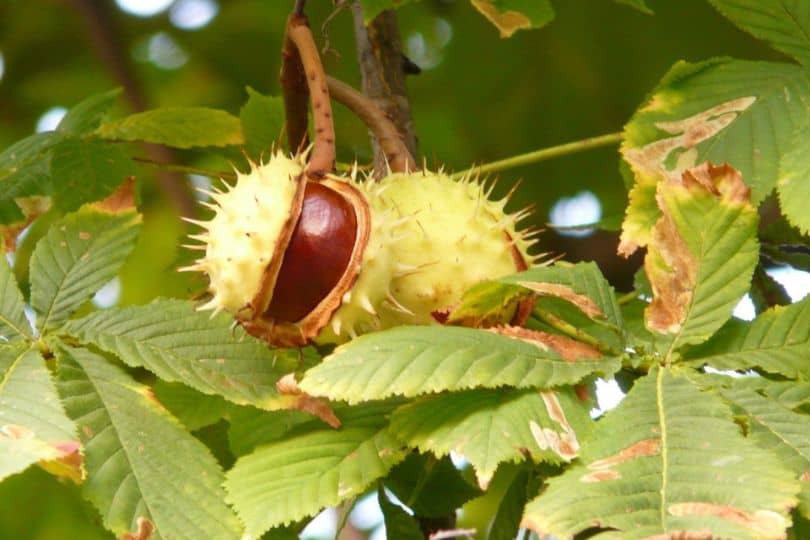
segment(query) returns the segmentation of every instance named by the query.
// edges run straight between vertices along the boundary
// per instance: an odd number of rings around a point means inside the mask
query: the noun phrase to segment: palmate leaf
[[[57,461],[70,462],[72,457],[75,466],[63,468],[62,474],[70,476],[77,481],[82,477],[81,461],[78,455],[79,445],[75,427],[66,414],[59,400],[54,383],[42,357],[37,350],[22,346],[0,346],[0,479],[19,472],[39,461]]]
[[[776,306],[763,313],[750,323],[734,320],[719,330],[713,338],[702,346],[691,349],[685,355],[693,365],[708,365],[718,369],[741,370],[758,367],[770,372],[792,378],[810,379],[810,364],[807,360],[810,356],[810,296],[799,302],[788,306]]]
[[[418,326],[402,326],[385,331],[364,335],[336,348],[322,363],[308,370],[300,384],[302,390],[312,395],[347,401],[351,404],[398,395],[409,397],[448,390],[453,391],[476,388],[494,388],[506,385],[522,388],[546,388],[575,383],[594,372],[607,376],[619,369],[618,360],[614,358],[586,359],[567,361],[540,343],[523,341],[480,330],[458,327]]]
[[[391,432],[408,445],[441,457],[453,451],[465,457],[474,467],[479,486],[485,490],[500,463],[522,461],[527,455],[536,461],[559,463],[569,462],[578,456],[581,439],[588,434],[591,424],[587,407],[577,399],[572,390],[563,390],[539,392],[535,390],[479,389],[462,392],[427,396],[396,410],[391,419]]]
[[[244,142],[239,119],[224,111],[201,107],[178,107],[157,109],[134,114],[122,119],[102,124],[96,132],[104,139],[128,141],[141,141],[166,145],[178,148],[189,148],[201,146],[219,146],[238,145]]]
[[[405,456],[400,444],[389,432],[386,418],[393,406],[389,404],[373,404],[337,411],[343,423],[338,431],[317,420],[296,427],[281,440],[257,448],[253,453],[238,459],[235,465],[226,475],[225,487],[228,493],[228,499],[244,522],[248,534],[257,537],[272,527],[293,522],[316,513],[321,509],[362,493],[373,481],[383,476]]]
[[[0,262],[0,344],[28,339],[32,339],[32,333],[31,328],[24,314],[24,303],[22,295],[17,285],[13,272],[4,258]]]
[[[37,244],[31,259],[31,304],[38,316],[37,325],[40,330],[52,328],[61,324],[99,289],[113,278],[134,246],[142,218],[133,209],[115,212],[89,205],[55,223],[48,232]]]
[[[735,24],[752,35],[769,43],[775,48],[795,58],[804,65],[810,64],[810,4],[802,0],[709,0],[712,5]]]
[[[789,468],[801,482],[798,511],[810,519],[810,477],[810,416],[798,414],[750,389],[733,387],[721,392],[722,396],[744,413],[749,438],[763,449],[779,457],[781,463]]]
[[[150,539],[238,539],[242,535],[237,519],[224,502],[223,472],[208,449],[183,429],[179,422],[163,409],[148,389],[100,356],[85,349],[62,346],[54,343],[59,365],[59,390],[68,413],[76,423],[84,446],[88,478],[84,486],[85,494],[100,511],[105,526],[119,536],[137,530],[139,520],[148,520],[157,528]]]
[[[298,350],[270,349],[264,342],[248,335],[240,326],[234,327],[232,318],[223,313],[211,318],[210,314],[197,311],[194,302],[171,299],[158,299],[147,305],[99,311],[67,323],[63,331],[85,343],[90,343],[121,358],[129,366],[147,368],[165,381],[183,383],[203,393],[219,395],[233,402],[271,409],[281,406],[276,383],[281,376],[296,370],[302,353]]]
[[[749,289],[751,277],[758,261],[758,244],[756,239],[757,213],[749,203],[747,190],[738,172],[728,166],[718,167],[705,164],[684,172],[682,184],[668,181],[659,184],[657,198],[663,214],[656,224],[644,265],[653,290],[653,302],[645,309],[645,321],[647,328],[670,339],[668,353],[686,344],[695,344],[705,341],[730,318],[734,307]]]
[[[789,222],[804,234],[810,233],[810,214],[807,210],[806,203],[810,196],[810,121],[797,129],[793,140],[781,162],[777,190],[781,210]]]
[[[779,174],[779,163],[794,137],[796,127],[804,123],[809,116],[801,101],[810,96],[810,73],[798,66],[788,64],[715,59],[695,64],[680,62],[673,66],[655,90],[647,104],[639,109],[625,128],[622,155],[633,171],[632,188],[620,246],[620,253],[628,254],[649,241],[653,225],[660,215],[655,205],[656,183],[663,177],[679,179],[683,171],[705,161],[721,164],[727,162],[740,171],[746,184],[751,187],[753,204],[758,205],[775,187]]]
[[[656,368],[637,381],[622,403],[597,424],[589,439],[583,443],[579,462],[560,476],[551,479],[543,493],[526,507],[523,524],[540,533],[568,539],[579,531],[594,528],[600,531],[599,538],[628,540],[648,538],[704,537],[709,530],[713,538],[733,538],[737,540],[783,538],[789,524],[789,510],[797,503],[798,482],[792,473],[781,465],[777,457],[744,438],[732,420],[732,412],[718,397],[699,391],[688,379],[669,368]]]

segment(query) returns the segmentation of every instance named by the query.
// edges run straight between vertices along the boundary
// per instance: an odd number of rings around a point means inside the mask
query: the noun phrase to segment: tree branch
[[[395,12],[385,10],[366,27],[362,7],[358,0],[352,2],[352,13],[354,21],[357,52],[362,78],[362,92],[373,101],[395,125],[410,154],[416,156],[417,144],[405,81],[404,59]],[[375,176],[380,177],[387,172],[385,152],[378,138],[372,134],[372,145],[374,152]]]
[[[413,171],[417,169],[416,163],[395,125],[375,103],[366,96],[349,85],[337,79],[327,76],[327,82],[330,94],[332,98],[345,106],[363,121],[376,138],[387,160],[388,167],[394,172]]]

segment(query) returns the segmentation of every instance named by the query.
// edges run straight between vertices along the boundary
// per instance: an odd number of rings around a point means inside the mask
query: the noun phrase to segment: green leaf
[[[644,313],[647,328],[671,339],[670,352],[685,344],[696,344],[705,341],[731,317],[734,307],[749,289],[752,275],[758,261],[758,244],[756,238],[758,214],[748,202],[747,191],[738,173],[729,167],[702,166],[685,173],[684,185],[669,182],[658,184],[658,199],[663,215],[657,224],[645,261],[645,269],[655,297]],[[695,181],[699,176],[707,185]]]
[[[379,15],[382,11],[394,9],[401,7],[413,1],[414,0],[360,0],[361,6],[362,4],[365,23],[367,24]]]
[[[646,4],[646,0],[613,0],[617,3],[626,5],[631,7],[641,12],[649,15],[653,15],[654,13]]]
[[[554,19],[554,10],[548,0],[470,0],[473,6],[498,29],[501,38],[510,38],[517,30],[539,28],[546,25]]]
[[[270,409],[282,406],[276,384],[280,377],[295,370],[301,353],[296,350],[271,349],[265,343],[247,334],[241,326],[233,327],[233,318],[224,313],[211,318],[210,314],[197,311],[193,302],[173,299],[159,299],[147,305],[97,311],[81,319],[74,320],[65,325],[64,332],[118,356],[129,366],[147,368],[165,381],[183,383],[205,394],[219,395],[235,403],[248,404]]]
[[[85,349],[56,346],[59,363],[59,390],[68,413],[78,425],[85,451],[85,459],[89,477],[84,486],[85,494],[100,511],[105,526],[119,536],[137,529],[139,519],[145,519],[154,524],[156,530],[151,539],[240,539],[241,533],[237,518],[224,503],[223,472],[208,449],[183,429],[179,422],[156,402],[150,390],[101,357]]]
[[[467,481],[449,457],[439,458],[429,454],[419,454],[413,451],[403,462],[394,467],[385,480],[385,486],[389,489],[408,507],[418,516],[436,518],[452,514],[466,502],[481,495],[482,491]]]
[[[134,114],[120,120],[104,123],[96,131],[104,138],[113,140],[138,141],[161,144],[178,148],[189,148],[197,146],[223,146],[244,144],[244,140],[239,119],[224,111],[201,107],[179,107],[157,109]]]
[[[31,328],[24,314],[24,301],[12,271],[4,257],[0,257],[0,281],[0,345],[25,339],[33,339]]]
[[[555,296],[572,303],[585,313],[589,315],[589,304],[594,304],[602,314],[592,318],[603,318],[612,325],[620,328],[622,324],[621,312],[612,287],[602,274],[597,264],[593,262],[571,264],[564,262],[559,262],[553,265],[539,267],[498,279],[500,283],[515,284],[520,285],[541,295]],[[538,286],[548,284],[561,285],[569,288],[578,296],[567,295],[565,290],[542,289],[538,293]]]
[[[632,169],[635,180],[625,221],[620,253],[628,254],[649,241],[652,225],[660,214],[654,206],[655,185],[661,177],[679,180],[683,171],[705,161],[721,164],[727,162],[742,173],[743,179],[752,191],[752,203],[757,206],[773,189],[779,176],[779,162],[794,136],[796,126],[803,124],[809,115],[802,101],[810,97],[810,73],[798,66],[778,63],[741,61],[726,58],[710,60],[696,64],[677,62],[657,86],[647,104],[639,108],[625,128],[622,155]]]
[[[0,154],[0,202],[6,202],[16,206],[13,202],[16,197],[45,194],[49,192],[50,160],[50,152],[53,147],[65,138],[55,132],[46,132],[32,135],[21,140],[9,147]],[[2,223],[13,223],[15,218],[7,211],[0,213]],[[16,219],[21,219],[19,214]]]
[[[159,379],[152,388],[157,400],[165,407],[190,431],[194,431],[217,422],[222,419],[228,409],[228,402],[219,396],[205,395],[183,384],[166,382]]]
[[[733,320],[725,326],[708,342],[702,346],[687,351],[686,356],[692,365],[708,365],[718,369],[742,370],[754,367],[758,367],[770,372],[792,378],[810,378],[810,366],[807,361],[810,356],[810,296],[800,302],[787,306],[776,306],[763,313],[750,323]]]
[[[539,484],[535,479],[532,471],[526,468],[520,469],[501,500],[494,519],[488,533],[487,540],[514,540],[518,535],[522,515],[527,502],[537,495]]]
[[[44,360],[36,350],[23,347],[0,346],[0,479],[22,471],[38,461],[49,461],[68,460],[71,455],[77,456],[79,448],[75,426],[66,415]],[[81,477],[80,461],[72,471],[65,470],[64,474],[72,477],[78,482]]]
[[[31,304],[38,315],[37,325],[40,330],[53,328],[61,324],[99,289],[114,277],[134,246],[141,221],[140,215],[133,211],[124,211],[113,213],[94,206],[87,206],[55,223],[44,237],[38,242],[31,259]]]
[[[769,43],[776,49],[793,57],[803,64],[810,65],[810,4],[801,0],[709,0],[713,6],[736,25],[752,35]]]
[[[244,135],[244,143],[246,152],[255,160],[261,160],[262,156],[268,156],[274,145],[278,143],[283,132],[285,119],[283,99],[280,97],[263,95],[250,87],[246,88],[249,98],[240,111],[240,118],[241,128]]]
[[[226,475],[225,487],[228,493],[228,500],[236,509],[246,526],[246,532],[256,538],[271,527],[292,522],[316,513],[321,509],[360,494],[373,482],[384,475],[405,456],[400,444],[388,431],[386,416],[390,413],[391,405],[375,404],[346,410],[339,414],[343,423],[338,431],[317,420],[297,427],[282,440],[262,446],[249,455],[238,459],[236,464]]]
[[[618,369],[618,361],[612,358],[582,359],[572,362],[566,361],[542,344],[518,340],[481,330],[458,327],[418,326],[402,326],[385,331],[364,335],[338,347],[321,363],[308,371],[299,385],[308,394],[356,403],[398,395],[409,397],[446,390],[454,391],[475,388],[493,388],[505,385],[527,388],[532,387],[545,388],[574,383],[595,372],[608,376]]]
[[[810,482],[805,480],[810,477],[810,417],[796,413],[776,402],[746,388],[733,388],[721,392],[722,396],[728,400],[737,408],[744,412],[748,430],[748,437],[761,448],[777,456],[781,463],[793,471],[796,477],[802,481],[798,510],[806,517],[810,517]]]
[[[474,286],[463,294],[461,302],[452,309],[447,319],[448,324],[472,327],[489,327],[501,324],[507,324],[513,319],[518,302],[532,295],[524,288],[519,286],[490,281],[484,281]]]
[[[810,121],[798,129],[789,148],[781,160],[777,189],[781,211],[790,223],[797,228],[804,234],[810,233],[810,212],[807,213],[806,202],[810,197]]]
[[[549,480],[543,493],[526,507],[523,524],[539,533],[568,538],[580,531],[602,532],[602,538],[630,540],[654,537],[693,537],[711,531],[712,537],[741,540],[783,537],[789,524],[789,509],[795,505],[799,486],[792,473],[783,467],[776,456],[759,448],[741,435],[731,418],[732,413],[718,397],[699,391],[684,377],[670,369],[657,368],[637,381],[622,403],[598,422],[589,439],[584,442],[578,463],[559,476]]]
[[[540,392],[529,390],[487,389],[427,396],[396,410],[391,419],[391,432],[401,440],[423,452],[431,452],[441,457],[453,451],[465,457],[475,469],[479,486],[485,490],[500,463],[522,461],[527,455],[536,461],[548,461],[554,463],[570,462],[577,456],[583,436],[587,434],[591,424],[586,407],[578,401],[572,391]]]
[[[55,206],[63,211],[73,211],[85,203],[99,200],[109,195],[126,180],[135,174],[134,165],[128,154],[117,145],[93,139],[66,138],[51,149],[50,171],[52,186],[51,191]]]
[[[232,407],[229,412],[230,425],[228,431],[229,446],[234,456],[242,456],[252,452],[261,445],[279,440],[295,427],[306,422],[312,422],[313,418],[310,414],[297,410],[268,411],[257,409],[253,407],[243,406],[239,407]]]
[[[95,130],[104,119],[110,109],[121,94],[122,90],[118,88],[111,91],[91,96],[74,106],[69,110],[58,124],[57,131],[75,135],[82,135]]]
[[[378,501],[383,515],[386,534],[386,538],[395,538],[399,540],[423,540],[424,536],[421,531],[418,524],[415,519],[400,506],[394,503],[389,499],[381,484],[378,489]]]

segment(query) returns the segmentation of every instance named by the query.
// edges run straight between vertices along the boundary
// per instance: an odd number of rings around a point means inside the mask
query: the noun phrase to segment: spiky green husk
[[[535,258],[527,253],[532,242],[515,227],[525,212],[509,215],[503,210],[507,200],[490,201],[484,184],[469,177],[457,182],[442,172],[392,173],[379,182],[352,178],[329,177],[330,182],[351,182],[368,206],[370,226],[358,273],[348,290],[342,292],[341,302],[324,327],[305,335],[320,343],[342,343],[357,335],[402,324],[427,324],[435,322],[434,313],[449,309],[460,301],[463,293],[477,283],[512,273],[532,264]],[[206,241],[206,255],[191,269],[204,271],[209,275],[212,298],[202,309],[227,310],[246,320],[259,315],[244,311],[259,290],[263,272],[272,258],[284,255],[277,252],[280,236],[291,214],[298,184],[297,179],[304,167],[302,160],[275,153],[268,163],[255,167],[246,175],[239,174],[235,186],[224,193],[212,193],[216,214],[210,222],[200,224],[209,230],[196,238]]]
[[[216,203],[214,217],[208,222],[201,224],[206,230],[205,234],[196,237],[205,241],[206,253],[192,269],[197,269],[209,274],[211,298],[201,309],[226,310],[236,314],[245,310],[260,287],[262,275],[275,251],[283,228],[290,214],[297,186],[296,178],[303,172],[304,163],[300,157],[289,158],[277,151],[266,164],[252,165],[249,174],[237,173],[236,184],[226,191],[210,194]]]
[[[378,184],[383,207],[389,207],[404,223],[396,232],[399,237],[393,251],[395,273],[390,285],[390,298],[396,300],[396,308],[390,302],[383,306],[380,315],[382,328],[402,324],[427,324],[435,321],[433,314],[450,308],[459,302],[463,293],[478,282],[514,273],[520,269],[520,261],[529,267],[534,260],[528,252],[531,242],[516,230],[516,224],[526,213],[506,214],[504,210],[507,200],[490,201],[484,184],[470,177],[457,181],[442,172],[420,172],[411,174],[398,173],[389,175]]]
[[[342,343],[357,335],[381,329],[379,312],[385,301],[394,272],[394,268],[397,230],[402,227],[402,223],[393,219],[393,214],[378,195],[380,186],[371,180],[357,181],[354,174],[352,179],[341,179],[345,181],[352,181],[364,196],[369,205],[372,226],[370,230],[359,273],[352,289],[344,294],[341,306],[333,315],[329,323],[316,338],[317,343]]]

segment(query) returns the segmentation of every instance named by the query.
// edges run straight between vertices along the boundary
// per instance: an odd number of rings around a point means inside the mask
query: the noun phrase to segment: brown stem
[[[139,112],[145,110],[147,105],[144,93],[136,77],[126,45],[122,40],[123,33],[119,29],[110,3],[91,0],[61,0],[74,7],[81,15],[88,28],[88,35],[97,56],[115,81],[124,88],[124,95],[132,110]],[[163,171],[156,175],[159,186],[180,216],[193,217],[198,210],[188,182],[181,176]],[[176,161],[171,150],[165,147],[156,145],[144,145],[151,159],[162,162]]]
[[[387,160],[388,167],[394,172],[415,171],[417,167],[413,157],[406,145],[396,126],[376,104],[366,96],[349,85],[337,79],[327,76],[328,89],[332,98],[345,106],[363,121],[375,136]]]
[[[366,27],[362,7],[359,1],[355,0],[352,5],[357,50],[362,78],[363,91],[385,114],[394,123],[411,155],[416,155],[417,145],[405,80],[404,57],[397,24],[396,14],[390,10],[383,12]],[[372,135],[375,168],[377,176],[385,175],[386,165],[385,152],[376,137]]]
[[[330,102],[325,75],[318,51],[306,18],[293,15],[290,19],[287,31],[290,39],[298,51],[305,74],[309,90],[315,131],[315,138],[313,151],[307,167],[307,175],[315,179],[319,179],[332,170],[334,166],[336,153],[335,148],[335,134]]]
[[[291,22],[295,15],[291,15],[287,23],[282,51],[282,63],[280,79],[285,110],[285,125],[289,150],[299,152],[309,146],[308,125],[308,110],[309,92],[307,84],[307,80],[298,51],[289,34]]]

